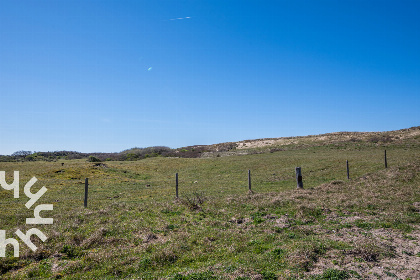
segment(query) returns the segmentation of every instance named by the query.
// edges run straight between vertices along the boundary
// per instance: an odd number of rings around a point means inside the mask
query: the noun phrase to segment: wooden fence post
[[[299,189],[303,189],[303,182],[302,178],[301,167],[296,167],[296,172],[297,188]]]
[[[385,168],[389,167],[387,165],[387,158],[386,149],[384,153],[384,158]]]
[[[176,173],[176,198],[178,198],[178,173]]]
[[[248,170],[248,179],[249,191],[251,191],[251,172],[252,171]]]
[[[88,178],[86,178],[85,181],[85,192],[84,205],[85,209],[87,207],[88,199]]]
[[[348,160],[346,160],[347,174],[347,179],[350,179],[349,170],[349,164]]]

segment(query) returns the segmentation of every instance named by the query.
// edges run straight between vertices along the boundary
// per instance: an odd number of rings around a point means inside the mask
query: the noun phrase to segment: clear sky
[[[73,150],[84,152],[117,152],[129,148],[162,145],[173,147],[272,137],[295,136],[341,131],[381,131],[420,126],[420,1],[351,0],[347,1],[291,1],[175,0],[114,0],[110,1],[72,0],[29,1],[0,0],[0,154],[10,154],[18,150],[44,151]]]

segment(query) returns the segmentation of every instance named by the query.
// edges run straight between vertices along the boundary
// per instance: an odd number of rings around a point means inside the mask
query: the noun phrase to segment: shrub
[[[192,197],[187,196],[189,195],[185,195],[185,199],[180,199],[180,201],[183,205],[187,206],[190,210],[200,210],[202,209],[200,205],[201,205],[207,200],[204,196],[203,193],[194,192]]]
[[[65,244],[60,252],[64,254],[66,254],[69,259],[73,259],[83,255],[83,254],[80,249],[81,248],[76,247],[72,245]]]
[[[94,156],[89,156],[88,161],[91,162],[101,162],[101,160]]]

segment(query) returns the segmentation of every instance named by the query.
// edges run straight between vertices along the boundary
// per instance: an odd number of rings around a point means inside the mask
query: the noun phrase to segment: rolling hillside
[[[204,146],[185,147],[177,150],[179,155],[190,153],[194,156],[152,157],[134,161],[110,161],[94,163],[81,159],[71,160],[20,162],[0,162],[0,170],[5,171],[8,184],[13,180],[13,171],[20,170],[20,198],[13,198],[13,191],[0,189],[0,229],[6,231],[6,238],[14,238],[20,241],[20,258],[12,257],[12,246],[7,247],[7,258],[0,258],[0,274],[2,279],[313,279],[419,279],[420,271],[420,127],[380,133],[355,133],[343,132],[312,136],[253,140]],[[34,226],[25,224],[26,218],[33,217],[33,208],[28,210],[24,205],[28,200],[22,188],[34,175],[39,180],[31,190],[33,194],[44,185],[48,190],[36,204],[54,204],[53,211],[41,211],[41,216],[54,218],[53,225],[36,225],[49,238],[44,242],[34,237],[38,250],[34,253],[13,233],[18,229],[25,232]],[[295,169],[302,166],[304,190],[296,189]],[[90,179],[88,207],[83,207],[85,177]],[[175,199],[175,173],[179,173],[179,199]],[[248,190],[247,170],[251,170],[252,192]],[[346,159],[350,164],[350,180],[346,173]],[[384,152],[386,148],[388,169],[384,165]]]

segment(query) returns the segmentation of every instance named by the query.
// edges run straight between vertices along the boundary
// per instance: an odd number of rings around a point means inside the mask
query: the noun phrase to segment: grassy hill
[[[22,241],[20,258],[12,258],[12,246],[7,246],[7,258],[0,258],[0,274],[3,279],[94,279],[357,279],[419,279],[420,255],[420,127],[396,131],[377,133],[336,133],[314,136],[255,140],[181,148],[173,157],[156,157],[133,161],[110,161],[103,163],[91,163],[84,160],[60,160],[56,162],[0,162],[0,170],[6,172],[8,182],[12,181],[13,171],[20,171],[20,199],[13,199],[13,192],[0,189],[0,230],[6,230],[6,238],[18,238],[14,233],[19,228],[23,233],[35,226],[25,225],[25,219],[33,216],[33,207],[29,211],[24,205],[28,200],[23,192],[23,186],[34,175],[38,180],[32,192],[44,186],[49,189],[37,204],[54,204],[54,211],[41,211],[41,216],[54,218],[54,224],[36,226],[49,238],[43,243],[34,237],[34,242],[40,248],[33,253]],[[302,166],[304,190],[296,190],[295,169]],[[83,208],[84,178],[89,178],[89,208]],[[179,199],[175,199],[175,173],[179,174]],[[247,170],[252,173],[252,192],[248,191]],[[387,149],[388,168],[384,169],[384,153]],[[350,181],[346,176],[346,159],[350,167]],[[183,157],[183,153],[189,153],[189,158]]]

